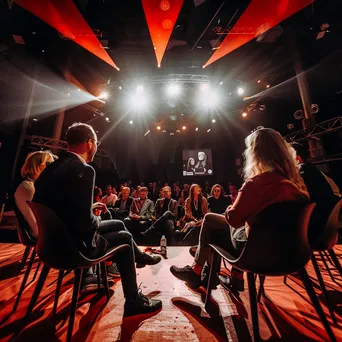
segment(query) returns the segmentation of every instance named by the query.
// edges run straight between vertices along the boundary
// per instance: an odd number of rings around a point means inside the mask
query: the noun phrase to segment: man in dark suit
[[[155,208],[154,207],[156,221],[152,224],[150,228],[140,234],[144,237],[150,236],[155,233],[159,231],[166,235],[167,240],[172,244],[175,244],[174,237],[174,222],[177,217],[177,201],[171,198],[171,189],[168,185],[163,188],[163,198],[160,198],[156,201]]]
[[[121,220],[123,220],[128,217],[130,209],[133,199],[132,197],[129,197],[130,193],[130,188],[128,187],[123,187],[121,191],[121,193],[120,197],[115,203],[114,208],[110,209],[113,218]]]
[[[35,195],[32,201],[43,204],[51,209],[57,214],[67,227],[76,245],[83,254],[90,258],[101,256],[110,248],[124,244],[128,244],[132,247],[122,251],[115,256],[113,260],[116,264],[121,275],[124,294],[126,300],[124,310],[124,315],[129,316],[157,311],[161,306],[161,301],[149,299],[138,290],[136,279],[136,272],[134,262],[145,264],[152,264],[160,261],[140,251],[122,222],[117,220],[109,220],[100,222],[98,217],[93,214],[93,191],[95,183],[95,170],[87,163],[92,161],[97,150],[97,137],[92,127],[82,123],[76,123],[69,127],[67,134],[67,143],[68,151],[42,173],[39,179],[35,184]],[[107,213],[107,206],[102,203],[94,204],[103,211]]]

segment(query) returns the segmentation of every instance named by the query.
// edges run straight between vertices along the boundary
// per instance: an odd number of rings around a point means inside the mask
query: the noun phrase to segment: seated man
[[[33,201],[44,205],[52,209],[65,224],[76,245],[82,254],[89,258],[101,257],[109,248],[127,244],[131,247],[120,252],[113,258],[121,275],[123,290],[126,301],[124,307],[124,315],[129,316],[144,313],[151,313],[161,308],[161,301],[149,299],[138,290],[136,278],[136,271],[134,262],[148,264],[152,264],[160,261],[141,252],[137,247],[134,241],[122,222],[117,220],[109,220],[100,222],[99,218],[92,213],[93,198],[93,192],[95,180],[95,170],[87,163],[92,161],[97,149],[97,135],[91,126],[81,123],[75,123],[67,130],[67,152],[42,173],[35,185],[36,189]],[[99,203],[103,208],[106,212],[105,204]]]
[[[112,193],[112,187],[111,185],[107,185],[105,189],[106,196],[102,197],[101,202],[105,204],[108,207],[112,207],[114,206],[116,201],[117,201],[117,195]]]
[[[121,196],[115,203],[114,208],[111,208],[110,210],[113,218],[121,220],[123,220],[128,217],[131,205],[133,201],[133,197],[129,197],[130,193],[130,188],[126,187],[123,187],[121,191]]]
[[[163,191],[164,197],[157,200],[154,208],[156,221],[152,225],[150,228],[140,234],[144,237],[150,236],[159,230],[162,234],[166,235],[167,240],[172,244],[174,244],[174,222],[177,217],[177,201],[171,198],[171,188],[168,186],[164,186]]]
[[[124,222],[128,230],[134,235],[139,236],[140,231],[145,231],[150,225],[150,221],[154,213],[154,202],[147,198],[148,190],[146,187],[141,187],[139,193],[140,198],[134,198],[130,208],[129,217],[124,220]]]

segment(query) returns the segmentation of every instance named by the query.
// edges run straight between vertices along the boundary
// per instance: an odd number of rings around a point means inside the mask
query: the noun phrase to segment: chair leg
[[[340,263],[333,249],[329,249],[331,250],[328,250],[328,252],[336,268],[339,272],[342,278],[342,268]]]
[[[330,270],[329,266],[328,266],[326,261],[325,258],[324,254],[321,252],[319,252],[321,258],[324,265],[327,270],[330,277],[333,282],[335,282],[335,280]]]
[[[101,262],[101,270],[104,286],[108,301],[110,298],[110,294],[108,282],[107,273],[106,263],[105,262]]]
[[[219,268],[221,263],[221,258],[219,254],[215,251],[213,249],[213,253],[212,257],[210,270],[208,283],[206,296],[205,301],[205,308],[208,313],[211,311],[210,308],[210,300],[212,288],[212,284],[215,274]]]
[[[36,286],[27,310],[25,316],[23,320],[23,326],[25,327],[29,317],[33,310],[40,293],[46,280],[48,274],[51,268],[45,265],[44,265],[41,273]]]
[[[309,277],[305,268],[302,268],[299,272],[299,274],[301,278],[307,292],[316,311],[327,333],[329,337],[330,341],[337,341],[335,336],[334,335],[325,315],[317,297],[314,290]]]
[[[96,266],[97,282],[99,295],[101,295],[101,285],[100,270],[100,264],[97,264]]]
[[[285,275],[283,279],[283,282],[286,286],[287,282],[287,276]]]
[[[317,261],[314,255],[314,253],[312,253],[311,259],[315,272],[321,288],[324,298],[331,316],[334,323],[337,324],[337,322],[334,311],[333,310],[332,305],[329,299],[328,293],[324,283],[324,281],[321,274],[318,266]]]
[[[260,285],[258,292],[257,298],[257,302],[260,302],[261,296],[264,296],[265,295],[264,288],[265,276],[263,276],[259,275],[259,279]]]
[[[36,278],[41,264],[41,263],[40,259],[39,261],[36,268],[34,275],[34,278],[33,276],[32,281],[35,281]]]
[[[61,287],[64,274],[64,271],[62,270],[60,270],[58,276],[57,284],[56,286],[55,297],[53,311],[53,315],[55,315],[57,311],[58,303],[59,298],[60,290]]]
[[[21,297],[26,285],[28,277],[32,267],[36,253],[36,251],[37,250],[33,249],[25,274],[23,279],[21,285],[19,292],[17,296],[16,301],[12,310],[14,313],[17,308]]]
[[[257,305],[256,290],[254,276],[254,274],[250,272],[247,272],[248,285],[249,293],[250,304],[252,321],[253,329],[254,341],[260,341],[259,325],[258,318],[258,310]]]
[[[70,342],[72,337],[73,328],[78,301],[78,297],[79,295],[81,282],[83,271],[83,269],[75,269],[75,276],[73,294],[72,299],[70,316],[67,334],[67,342]]]
[[[28,245],[25,249],[22,259],[20,263],[20,271],[23,268],[26,262],[32,247],[28,247]]]

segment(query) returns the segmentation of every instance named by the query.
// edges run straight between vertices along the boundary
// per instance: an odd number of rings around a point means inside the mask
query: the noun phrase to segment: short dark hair
[[[106,185],[106,189],[110,187],[111,188],[113,188],[112,185]]]
[[[141,187],[139,190],[139,192],[148,192],[148,188],[146,187]]]
[[[86,142],[90,139],[96,139],[96,134],[94,130],[90,125],[83,123],[74,123],[68,128],[66,136],[67,144],[72,146],[76,146],[82,144],[80,143]]]

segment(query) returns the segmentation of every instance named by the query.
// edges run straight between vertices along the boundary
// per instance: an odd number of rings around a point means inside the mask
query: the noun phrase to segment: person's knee
[[[127,244],[131,245],[132,243],[133,238],[131,233],[129,231],[125,230],[124,231],[120,231],[120,235],[121,241],[123,244]]]

